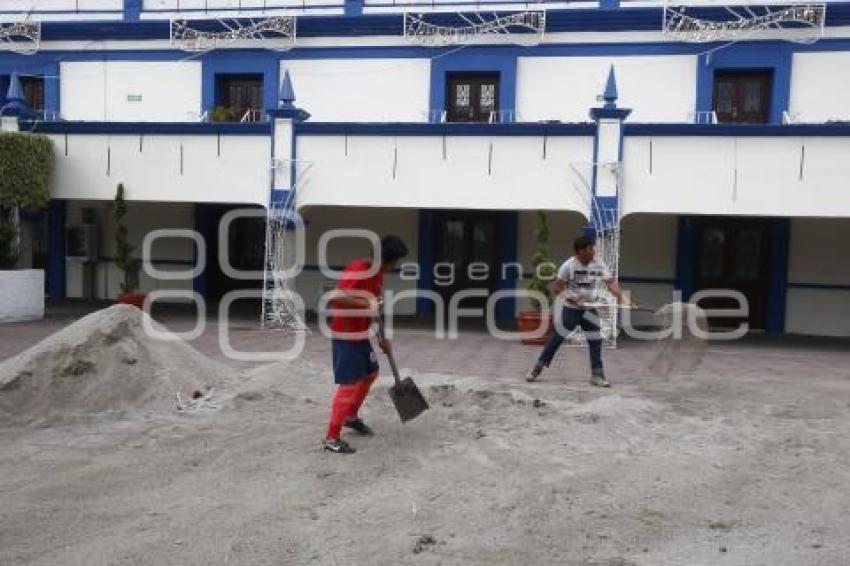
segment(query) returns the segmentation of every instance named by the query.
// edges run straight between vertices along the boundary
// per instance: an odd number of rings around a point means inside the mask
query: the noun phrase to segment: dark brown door
[[[452,296],[459,291],[466,289],[486,289],[488,293],[495,290],[498,278],[497,253],[497,220],[495,215],[487,213],[448,212],[437,215],[435,219],[435,253],[434,288],[443,298],[447,307]],[[470,297],[459,302],[459,306],[466,308],[485,307],[487,299]]]
[[[772,71],[717,71],[715,75],[713,108],[720,123],[767,123],[770,117],[771,89],[773,76]]]
[[[44,109],[44,79],[40,77],[22,77],[20,80],[25,99],[29,108],[37,112],[42,112]]]
[[[232,109],[235,116],[242,117],[248,110],[259,111],[263,108],[263,79],[262,75],[245,74],[247,75],[219,75],[217,81],[217,105]]]
[[[749,305],[749,316],[740,318],[717,318],[709,321],[712,326],[725,327],[735,326],[742,321],[748,321],[751,328],[764,329],[771,239],[770,221],[759,219],[706,218],[699,222],[697,235],[696,290],[711,289],[729,289],[739,291],[747,298]],[[701,301],[699,306],[716,309],[737,308],[739,303],[732,299],[714,298]]]
[[[448,78],[447,107],[447,122],[489,122],[492,114],[498,111],[499,99],[499,73],[473,73],[471,74],[450,74]]]

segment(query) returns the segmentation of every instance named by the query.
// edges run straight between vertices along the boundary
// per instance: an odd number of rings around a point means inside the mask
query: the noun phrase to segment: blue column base
[[[47,212],[48,234],[48,255],[46,279],[46,290],[49,297],[53,299],[66,297],[65,225],[66,219],[66,202],[61,200],[50,200]]]

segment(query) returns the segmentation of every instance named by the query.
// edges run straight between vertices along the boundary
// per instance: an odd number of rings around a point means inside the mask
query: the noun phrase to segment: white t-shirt
[[[568,295],[576,298],[583,302],[592,302],[598,298],[598,293],[604,282],[612,280],[613,276],[605,264],[595,258],[587,265],[581,263],[574,255],[564,262],[558,270],[558,278],[567,284]]]

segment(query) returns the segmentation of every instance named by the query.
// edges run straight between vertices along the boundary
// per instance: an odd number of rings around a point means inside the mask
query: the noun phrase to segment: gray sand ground
[[[463,377],[414,372],[433,408],[418,420],[401,426],[386,395],[387,376],[369,399],[363,414],[379,433],[372,439],[350,438],[360,452],[352,457],[323,454],[316,447],[325,425],[330,389],[325,356],[256,368],[242,375],[235,372],[217,400],[221,408],[179,412],[159,407],[45,427],[0,426],[0,564],[88,565],[123,564],[509,565],[845,565],[850,552],[850,354],[841,351],[807,355],[770,350],[743,357],[733,348],[716,348],[693,375],[661,378],[640,374],[609,391],[591,389],[575,374],[566,382],[555,370],[539,385],[498,377]]]

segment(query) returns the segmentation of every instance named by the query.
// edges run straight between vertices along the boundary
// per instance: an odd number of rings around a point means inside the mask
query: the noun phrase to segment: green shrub
[[[15,249],[15,230],[8,222],[0,221],[0,269],[13,269],[17,263],[18,255]]]
[[[53,163],[53,146],[50,139],[42,135],[23,133],[0,133],[0,206],[7,208],[16,207],[29,210],[45,208],[50,196],[49,185]]]
[[[138,261],[132,258],[133,246],[129,244],[128,230],[126,222],[127,208],[125,197],[125,189],[123,184],[119,183],[117,187],[113,205],[113,217],[115,224],[115,264],[123,273],[124,282],[120,285],[122,293],[129,293],[135,291],[138,287]]]
[[[531,260],[534,272],[527,289],[539,292],[545,296],[547,305],[551,306],[552,299],[550,285],[554,277],[556,269],[550,257],[549,242],[549,230],[546,212],[538,210],[536,220],[534,233],[535,239],[535,245]],[[539,300],[531,297],[530,302],[533,309],[539,311],[544,307]]]
[[[244,112],[240,113],[239,109],[231,107],[221,106],[217,106],[212,109],[209,116],[211,122],[236,122],[240,121]]]
[[[49,185],[52,171],[54,154],[52,142],[46,136],[26,133],[8,132],[0,134],[0,268],[13,268],[18,260],[21,235],[20,214],[21,210],[35,210],[44,208],[50,197]]]

